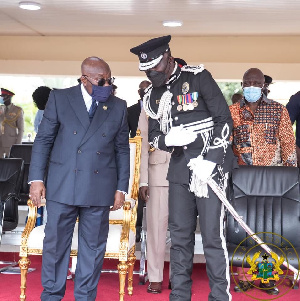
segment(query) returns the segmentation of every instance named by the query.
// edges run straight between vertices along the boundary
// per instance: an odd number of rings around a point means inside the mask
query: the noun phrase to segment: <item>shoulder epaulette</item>
[[[203,64],[201,64],[196,66],[192,65],[186,65],[181,68],[181,71],[186,72],[190,72],[195,74],[193,75],[195,75],[203,71],[205,68]]]

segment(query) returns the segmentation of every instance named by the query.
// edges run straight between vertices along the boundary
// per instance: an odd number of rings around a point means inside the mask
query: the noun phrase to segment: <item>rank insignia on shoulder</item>
[[[188,82],[184,82],[182,86],[182,92],[183,94],[187,94],[189,90],[189,83]]]
[[[105,110],[107,110],[107,106],[105,104],[103,107],[103,110],[107,111]]]

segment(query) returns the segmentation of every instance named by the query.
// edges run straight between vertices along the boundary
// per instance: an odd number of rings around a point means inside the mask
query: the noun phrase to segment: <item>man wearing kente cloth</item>
[[[150,40],[129,50],[139,56],[139,69],[145,72],[152,84],[148,89],[143,99],[144,108],[149,118],[149,141],[152,146],[161,150],[172,152],[167,178],[169,182],[169,226],[172,244],[170,252],[171,270],[171,281],[172,291],[170,295],[170,300],[191,300],[192,272],[197,215],[199,215],[201,233],[206,261],[206,267],[211,291],[207,300],[227,301],[232,299],[229,290],[229,262],[223,230],[224,210],[221,202],[206,183],[207,179],[212,176],[222,188],[226,190],[228,174],[232,169],[235,162],[231,146],[227,147],[232,127],[232,121],[227,104],[219,88],[209,72],[202,66],[178,66],[171,54],[169,44],[172,36],[165,36]]]

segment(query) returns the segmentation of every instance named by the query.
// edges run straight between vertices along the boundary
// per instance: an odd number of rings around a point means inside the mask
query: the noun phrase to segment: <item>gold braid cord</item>
[[[2,123],[3,128],[6,123],[9,127],[17,129],[15,128],[18,128],[14,125],[19,117],[21,113],[21,109],[19,109],[18,112],[17,112],[15,117],[11,119],[6,119],[6,116]]]

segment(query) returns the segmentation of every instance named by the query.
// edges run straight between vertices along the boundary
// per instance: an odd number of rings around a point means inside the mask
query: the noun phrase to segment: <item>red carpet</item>
[[[249,292],[250,297],[242,293],[237,293],[233,292],[234,282],[232,279],[231,288],[231,292],[233,297],[233,301],[268,300],[272,300],[289,301],[296,301],[300,300],[300,290],[290,290],[283,296],[282,294],[288,290],[288,287],[283,284],[279,287],[281,292],[279,296],[270,296],[265,293],[255,289]],[[167,301],[170,292],[167,288],[168,284],[168,274],[169,268],[168,263],[165,263],[163,290],[162,294],[148,294],[146,291],[146,285],[139,285],[138,275],[134,275],[134,289],[132,298],[125,294],[125,301],[140,301],[144,299],[156,301]],[[96,300],[106,301],[115,300],[119,300],[118,289],[118,274],[102,273],[98,288],[98,295]],[[193,274],[192,301],[207,300],[209,290],[208,281],[205,270],[205,264],[195,264]],[[0,301],[18,301],[20,293],[20,275],[14,275],[0,274]],[[41,265],[41,256],[31,256],[31,267],[36,268],[34,272],[28,274],[27,291],[27,301],[38,301],[42,288],[40,281]],[[62,300],[69,301],[74,301],[73,291],[74,285],[73,280],[67,280],[67,288],[65,298]],[[0,253],[0,260],[18,260],[18,254],[14,253]],[[114,269],[117,263],[115,260],[105,260],[103,268]],[[135,270],[138,270],[138,263],[137,261]]]

